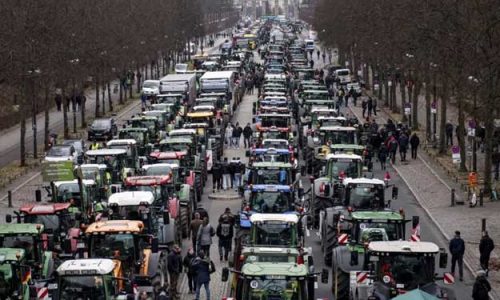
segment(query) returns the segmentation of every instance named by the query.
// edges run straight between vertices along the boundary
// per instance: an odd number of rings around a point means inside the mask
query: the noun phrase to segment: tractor
[[[384,241],[386,242],[372,242],[368,245],[364,259],[363,271],[357,272],[351,272],[350,299],[357,300],[388,300],[416,289],[421,290],[440,299],[456,299],[453,289],[437,283],[437,279],[452,278],[451,274],[445,272],[443,277],[437,277],[437,269],[446,269],[448,256],[445,250],[430,242]],[[444,281],[445,284],[450,284],[454,281]],[[435,261],[438,256],[438,262]]]
[[[120,149],[107,149],[89,150],[85,152],[86,163],[95,164],[105,164],[107,167],[107,171],[110,175],[112,184],[111,185],[112,189],[120,190],[123,179],[130,175],[133,175],[137,166],[136,161],[134,161],[128,157],[128,151],[125,149],[118,148]]]
[[[132,139],[136,141],[137,145],[137,151],[139,156],[145,156],[151,152],[152,148],[152,142],[155,142],[150,139],[149,132],[147,128],[142,128],[126,127],[120,129],[118,133],[118,139]]]
[[[87,254],[89,258],[106,258],[115,260],[120,262],[119,277],[128,278],[140,291],[144,291],[156,297],[167,287],[166,253],[165,249],[159,249],[158,238],[144,232],[144,225],[142,221],[124,220],[109,220],[90,224],[85,230],[85,234],[88,253]]]
[[[19,299],[26,300],[33,299],[35,293],[31,291],[30,284],[32,273],[32,268],[27,260],[27,256],[26,249],[20,248],[0,248],[0,299]]]

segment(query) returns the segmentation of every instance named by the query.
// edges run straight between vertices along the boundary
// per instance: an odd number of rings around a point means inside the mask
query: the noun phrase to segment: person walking
[[[326,53],[324,52],[323,51],[322,56],[324,64],[326,64]]]
[[[203,223],[200,227],[198,231],[197,242],[198,240],[199,248],[197,248],[203,250],[205,254],[206,252],[207,257],[210,257],[210,249],[212,242],[212,238],[215,234],[215,230],[214,229],[209,222],[207,217],[203,217]]]
[[[232,226],[236,225],[235,224],[235,217],[233,213],[232,215],[231,209],[228,207],[226,207],[224,213],[219,216],[218,222],[221,223],[226,216],[229,220]]]
[[[473,300],[489,300],[489,293],[491,290],[491,286],[488,281],[486,277],[487,275],[485,271],[481,270],[477,272],[477,274],[476,279],[473,286],[472,297]]]
[[[453,133],[454,127],[452,123],[448,120],[446,124],[445,125],[446,140],[446,144],[447,146],[449,145],[453,146]]]
[[[227,148],[231,148],[232,146],[232,142],[233,126],[232,124],[228,124],[225,131],[225,136]]]
[[[317,60],[319,60],[321,52],[319,51],[321,50],[317,50]]]
[[[222,263],[223,259],[228,262],[228,257],[231,250],[232,240],[234,233],[233,227],[227,215],[222,216],[222,222],[219,223],[216,230],[216,234],[219,239],[219,244],[218,242],[220,260]]]
[[[243,131],[243,130],[237,121],[236,126],[236,130],[235,141],[236,149],[239,149],[240,145],[241,136]]]
[[[420,140],[417,134],[415,133],[413,133],[409,141],[411,148],[411,155],[412,159],[417,159],[417,152],[420,142]]]
[[[230,188],[231,184],[231,177],[230,166],[228,162],[227,157],[225,157],[221,168],[222,170],[223,186],[222,184],[223,190],[226,190]]]
[[[497,149],[493,151],[492,158],[492,163],[494,167],[494,178],[495,180],[499,180],[500,166],[500,151]]]
[[[195,258],[196,258],[194,249],[190,248],[187,253],[185,257],[183,259],[183,266],[187,276],[188,280],[188,282],[189,294],[193,294],[196,289],[196,285],[195,274],[193,271],[193,269],[192,265]]]
[[[367,108],[368,103],[367,99],[363,99],[362,102],[362,117],[365,118],[365,116]]]
[[[405,161],[406,161],[406,155],[409,142],[408,136],[403,132],[400,136],[398,141],[399,145],[400,158],[402,162]]]
[[[251,128],[250,123],[247,123],[247,124],[243,130],[244,143],[244,147],[247,148],[249,148],[251,145],[251,139],[253,132]]]
[[[216,161],[213,166],[212,169],[212,174],[213,192],[215,193],[217,191],[222,189],[222,170],[221,165],[219,161]]]
[[[143,92],[141,95],[141,104],[142,108],[146,108],[146,105],[147,97]]]
[[[241,186],[241,181],[242,177],[241,168],[242,163],[239,157],[237,157],[235,162],[233,165],[233,186],[236,191],[238,191],[240,186]]]
[[[352,97],[353,99],[353,106],[356,106],[357,98],[357,94],[353,87],[351,86],[350,90],[349,91],[349,97]]]
[[[61,110],[63,99],[61,94],[56,94],[55,99],[57,110],[58,111],[60,112]]]
[[[195,252],[196,252],[197,248],[197,238],[199,229],[201,226],[203,222],[200,217],[200,215],[197,211],[194,215],[194,219],[191,221],[190,226],[190,234],[192,242],[192,246]]]
[[[232,135],[232,139],[231,143],[232,147],[237,148],[239,148],[238,137],[238,124],[237,122],[236,126],[233,126]]]
[[[372,111],[374,116],[377,116],[377,100],[376,98],[372,98]]]
[[[399,145],[397,139],[393,136],[392,135],[389,139],[387,147],[388,148],[389,156],[391,160],[391,163],[394,164],[396,159],[396,153]]]
[[[367,116],[370,117],[371,117],[373,108],[373,99],[370,97],[369,96],[367,103]]]
[[[449,246],[449,250],[452,256],[452,261],[451,272],[454,277],[455,273],[455,268],[458,262],[458,267],[459,271],[460,281],[463,281],[463,257],[465,250],[465,244],[463,240],[460,235],[460,231],[455,231],[455,237],[450,241]]]
[[[182,261],[181,250],[179,246],[175,244],[170,252],[167,256],[167,269],[169,274],[170,284],[169,282],[170,294],[170,299],[175,300],[180,299],[180,296],[177,290],[179,276],[182,272]]]
[[[381,170],[386,170],[386,165],[387,157],[388,155],[386,146],[382,144],[379,149],[378,154],[378,158],[380,162],[381,168]]]
[[[200,300],[201,287],[204,286],[206,294],[206,299],[210,300],[210,290],[209,286],[210,280],[210,275],[215,272],[215,264],[211,261],[209,256],[205,254],[204,250],[200,250],[197,257],[194,260],[192,264],[193,271],[196,275],[196,296],[195,300]]]
[[[487,231],[485,231],[481,239],[479,244],[480,258],[480,263],[481,267],[486,273],[487,276],[489,272],[489,261],[491,253],[494,249],[495,248],[493,240],[489,236]]]

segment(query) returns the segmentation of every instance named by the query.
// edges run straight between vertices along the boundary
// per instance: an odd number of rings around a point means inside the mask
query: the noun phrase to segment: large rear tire
[[[333,217],[328,214],[324,214],[327,216],[323,219],[322,234],[322,242],[321,240],[322,246],[324,259],[324,263],[328,266],[332,266],[332,258],[333,250],[336,244],[337,234],[336,228],[333,223]]]
[[[187,238],[189,234],[189,228],[191,215],[190,206],[186,205],[187,206],[182,206],[181,204],[180,209],[180,214],[181,230],[181,234],[182,238]]]
[[[158,266],[157,274],[154,276],[151,282],[155,299],[159,296],[162,291],[167,291],[168,289],[167,269],[165,260],[162,257],[161,260]]]
[[[335,297],[335,299],[342,300],[346,299],[344,300],[350,299],[349,295],[350,293],[349,278],[349,274],[344,272],[336,267],[334,267],[333,272],[333,282],[332,291]]]

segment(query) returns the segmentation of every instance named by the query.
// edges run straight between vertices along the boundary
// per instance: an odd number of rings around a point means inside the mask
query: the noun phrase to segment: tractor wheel
[[[328,217],[323,220],[322,233],[322,240],[324,261],[327,266],[332,266],[332,255],[334,246],[336,245],[337,233],[336,229],[333,223],[333,219],[330,217]]]
[[[336,267],[334,267],[333,274],[333,284],[332,291],[335,296],[335,299],[349,299],[350,290],[349,273],[344,272]]]
[[[162,291],[167,291],[168,289],[167,271],[166,264],[165,260],[162,258],[158,266],[157,274],[154,276],[151,282],[151,286],[152,286],[155,299],[159,296]]]
[[[189,234],[190,216],[191,216],[190,207],[188,206],[181,206],[180,209],[180,216],[181,230],[181,234],[182,238],[187,238]]]

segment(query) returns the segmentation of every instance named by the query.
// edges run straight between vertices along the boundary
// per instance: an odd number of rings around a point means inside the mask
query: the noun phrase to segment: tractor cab
[[[111,177],[111,181],[113,185],[121,185],[122,180],[130,174],[134,174],[136,166],[136,161],[132,161],[128,156],[128,151],[125,149],[118,148],[120,149],[107,149],[89,150],[85,152],[86,159],[86,163],[97,164],[105,164],[107,167],[107,171]]]
[[[280,113],[275,112],[271,113],[260,114],[255,117],[255,121],[256,127],[258,132],[275,131],[286,132],[290,133],[291,131],[292,119],[292,115],[289,113]]]
[[[73,299],[128,299],[127,294],[131,296],[133,293],[131,284],[125,284],[125,279],[119,279],[122,275],[120,262],[112,259],[79,259],[77,260],[68,260],[62,263],[57,269],[56,274],[57,283],[53,289],[52,299],[56,300]]]
[[[111,184],[106,175],[107,166],[104,164],[83,164],[79,166],[82,173],[82,180],[93,180],[96,185],[96,190],[98,198],[102,201],[107,199],[110,194],[111,190],[108,188]]]
[[[248,244],[256,246],[275,246],[296,247],[299,245],[301,238],[301,232],[299,224],[299,217],[295,214],[275,214],[271,213],[267,214],[258,213],[250,216],[250,221],[252,225],[250,232]]]
[[[148,154],[151,150],[152,146],[148,129],[146,128],[139,128],[128,127],[124,128],[121,128],[118,133],[118,138],[122,140],[126,140],[131,139],[136,141],[137,147],[137,152],[139,156],[144,156]]]
[[[268,148],[281,149],[290,149],[290,144],[288,140],[286,139],[266,139],[262,140],[259,146],[259,148],[264,148],[264,149]]]
[[[173,191],[174,183],[174,177],[170,174],[165,175],[143,176],[135,176],[126,178],[124,182],[124,186],[127,191],[141,191],[150,192],[153,194],[155,202],[158,201],[159,203],[166,202],[168,198],[172,195]]]
[[[293,185],[298,184],[298,178],[293,178],[300,174],[295,174],[293,167],[290,163],[270,162],[254,162],[246,175],[247,183],[250,185]]]
[[[357,129],[353,127],[337,126],[324,126],[319,128],[317,132],[312,136],[308,139],[308,147],[315,147],[315,155],[326,155],[330,153],[329,145],[340,144],[358,144],[358,133]]]
[[[95,181],[86,179],[81,180],[81,186],[79,180],[75,180],[69,181],[55,181],[51,182],[51,190],[50,194],[51,198],[51,203],[71,203],[69,210],[73,212],[82,214],[82,218],[86,220],[93,217],[97,205],[94,205],[94,201],[98,196],[98,192]]]
[[[156,164],[151,164],[143,165],[141,171],[142,174],[146,176],[158,176],[171,175],[173,179],[173,182],[179,182],[179,164],[177,163],[158,163]]]
[[[386,185],[384,181],[378,179],[358,178],[347,178],[343,180],[343,186],[341,198],[343,202],[343,206],[348,207],[353,210],[375,210],[384,209],[388,205],[385,201],[385,195]]]
[[[160,131],[163,129],[160,127],[160,123],[157,117],[153,116],[139,115],[135,115],[137,116],[134,116],[129,120],[126,122],[133,128],[144,128],[148,129],[149,136],[153,138],[154,139],[160,139],[161,137]]]
[[[298,164],[296,157],[296,153],[294,153],[293,149],[286,149],[264,148],[253,148],[246,151],[246,156],[250,158],[250,163],[257,162],[270,162],[291,163],[295,168]]]
[[[134,173],[139,167],[139,159],[137,143],[134,139],[115,139],[107,142],[105,146],[109,149],[123,149],[127,151],[126,156],[127,156],[126,163],[127,168],[133,169]]]
[[[30,299],[30,290],[29,283],[31,275],[31,267],[27,265],[26,258],[26,250],[22,248],[0,248],[0,299]]]

